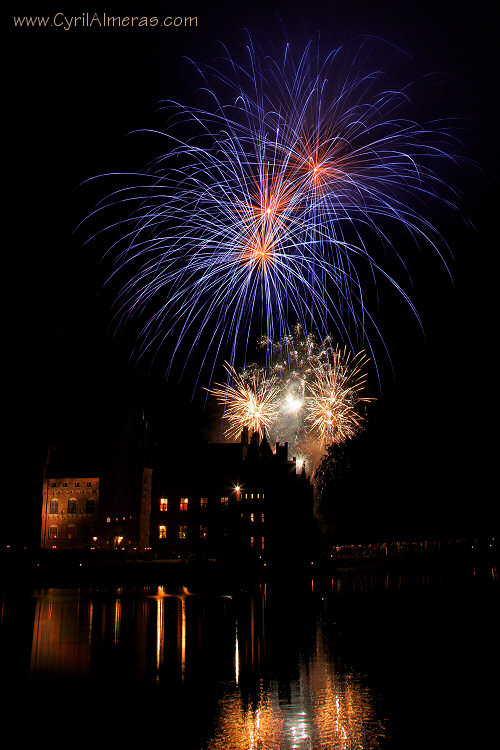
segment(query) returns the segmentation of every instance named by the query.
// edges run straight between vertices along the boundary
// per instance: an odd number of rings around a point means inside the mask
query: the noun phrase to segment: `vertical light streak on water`
[[[90,646],[92,642],[92,637],[93,615],[93,601],[91,600],[89,604],[89,610],[88,631],[88,640]]]
[[[120,599],[116,599],[114,607],[113,633],[113,643],[118,644],[120,639],[121,617],[121,603]]]
[[[236,619],[235,632],[235,681],[237,686],[239,682],[239,671],[240,667],[239,656],[239,650],[238,627],[238,622]]]
[[[163,663],[164,655],[164,598],[158,598],[157,603],[157,616],[156,639],[156,666],[158,672]]]

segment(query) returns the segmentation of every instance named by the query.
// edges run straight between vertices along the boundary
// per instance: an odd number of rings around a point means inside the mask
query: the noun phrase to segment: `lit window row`
[[[250,539],[250,547],[253,548],[259,547],[263,550],[265,546],[264,537],[261,537],[260,541],[260,545],[257,537],[251,536]]]
[[[85,506],[85,513],[92,514],[96,512],[96,501],[93,499],[87,499]],[[58,499],[51,499],[49,505],[49,514],[53,515],[57,515],[59,512],[59,503]],[[71,515],[76,514],[77,510],[77,501],[74,497],[68,501],[67,509],[67,513]]]
[[[242,498],[246,500],[253,500],[258,499],[256,500],[264,499],[264,493],[259,491],[250,491],[242,493],[241,494]]]
[[[115,522],[122,521],[126,521],[127,519],[126,515],[121,517],[115,516]],[[106,519],[106,523],[111,523],[111,517],[108,516]],[[130,515],[128,520],[132,520],[134,516]]]
[[[188,531],[188,526],[184,524],[178,526],[177,535],[179,539],[183,540],[187,539]],[[167,539],[167,525],[159,525],[158,539]],[[200,533],[200,539],[208,539],[208,528],[206,525],[202,525],[199,527]]]
[[[49,527],[48,538],[51,540],[57,539],[59,534],[59,530],[57,526],[53,525]],[[68,526],[66,530],[66,537],[68,540],[73,539],[76,535],[76,526]],[[63,538],[60,535],[59,538]]]
[[[189,502],[190,502],[188,497],[182,497],[179,502],[179,511],[187,511],[189,508]],[[168,498],[160,498],[160,511],[164,512],[168,511]],[[200,500],[200,510],[207,510],[208,501],[208,497],[201,497]],[[228,497],[221,497],[221,504],[227,506],[228,502]]]
[[[249,515],[249,519],[251,523],[264,523],[265,519],[265,514],[263,513],[251,513],[247,515]],[[245,513],[241,513],[240,515],[241,519],[245,519]]]

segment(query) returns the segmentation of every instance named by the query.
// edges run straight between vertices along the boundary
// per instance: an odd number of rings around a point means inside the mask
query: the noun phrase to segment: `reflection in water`
[[[232,689],[220,700],[215,735],[208,745],[209,750],[267,750],[295,748],[311,749],[366,750],[379,747],[379,740],[386,736],[384,722],[376,716],[372,698],[368,689],[362,686],[359,676],[353,673],[344,674],[327,655],[320,630],[318,629],[315,652],[310,662],[301,664],[299,678],[289,684],[289,699],[285,701],[281,698],[278,681],[261,688],[256,702],[249,706],[239,690]]]
[[[56,589],[49,589],[38,599],[35,615],[31,653],[31,674],[64,674],[74,676],[85,675],[88,671],[90,662],[93,609],[90,602],[82,602],[79,591],[60,591]]]
[[[340,659],[331,655],[322,620],[329,605],[307,583],[304,591],[277,592],[262,584],[256,591],[231,595],[193,594],[185,587],[146,587],[135,589],[61,591],[53,588],[38,592],[31,650],[31,679],[50,679],[55,676],[80,680],[82,684],[95,680],[106,687],[129,686],[138,691],[148,685],[159,690],[191,689],[202,681],[209,696],[219,689],[217,701],[200,732],[202,747],[211,750],[337,749],[346,750],[378,748],[388,729],[377,712],[372,694],[357,672],[344,668]]]

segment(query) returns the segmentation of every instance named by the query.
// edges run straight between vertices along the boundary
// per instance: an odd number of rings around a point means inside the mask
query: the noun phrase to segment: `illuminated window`
[[[68,526],[67,529],[67,539],[69,540],[74,538],[76,534],[76,527],[74,526]]]
[[[188,539],[187,538],[187,525],[180,525],[179,527],[178,534],[178,538],[182,540]]]
[[[264,543],[264,537],[262,537],[261,542],[261,549],[264,549],[265,544]]]
[[[200,499],[200,509],[202,510],[206,510],[207,508],[208,502],[208,498],[206,497]]]
[[[255,521],[255,514],[253,513],[251,513],[250,518],[251,523],[254,523]]]
[[[57,538],[57,526],[50,526],[49,529],[49,539],[51,539],[52,540]]]
[[[257,499],[260,499],[260,493],[257,493]]]
[[[227,507],[228,505],[228,497],[221,497],[221,504],[222,506]]]
[[[264,513],[261,514],[261,520],[263,524],[264,522]]]
[[[264,499],[264,493],[262,493],[262,499]]]
[[[187,511],[188,509],[189,499],[185,497],[180,499],[180,510],[183,511]]]
[[[253,548],[254,547],[255,539],[253,536],[251,537],[250,538],[250,546]]]
[[[161,498],[160,501],[160,511],[167,511],[168,509],[168,499],[166,498]]]
[[[88,499],[86,502],[86,513],[88,514],[92,514],[96,512],[96,501],[93,499]]]
[[[73,498],[68,501],[68,514],[76,514],[77,510],[77,500]]]
[[[254,497],[254,493],[251,493],[250,497],[253,501]]]
[[[111,520],[110,517],[107,517],[106,520],[107,523],[110,523]]]
[[[205,525],[201,525],[200,528],[200,538],[203,539],[207,539],[208,533],[208,527]]]
[[[52,514],[58,514],[58,499],[54,499],[50,501],[50,506],[49,513]]]
[[[166,538],[167,530],[165,525],[160,525],[159,528],[159,537],[160,539],[164,539]]]

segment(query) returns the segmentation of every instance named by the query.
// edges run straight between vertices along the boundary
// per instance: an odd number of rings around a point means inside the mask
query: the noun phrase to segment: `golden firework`
[[[278,412],[277,398],[279,394],[279,389],[274,379],[267,377],[263,371],[254,369],[250,372],[244,370],[240,375],[230,364],[225,363],[225,368],[229,376],[228,382],[224,384],[216,383],[214,388],[208,390],[224,408],[224,418],[229,424],[224,434],[231,439],[237,438],[244,427],[248,427],[252,431],[259,432],[262,436],[265,430],[270,428]]]
[[[373,400],[361,395],[366,383],[365,365],[369,362],[363,351],[353,355],[345,349],[341,350],[336,348],[328,358],[327,362],[315,367],[311,382],[307,383],[308,394],[307,405],[308,411],[306,419],[311,424],[310,431],[316,434],[323,448],[334,443],[341,443],[350,438],[362,427],[364,417],[359,411],[359,403]]]

